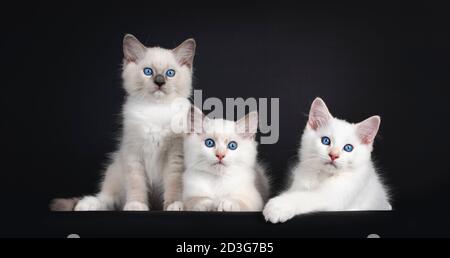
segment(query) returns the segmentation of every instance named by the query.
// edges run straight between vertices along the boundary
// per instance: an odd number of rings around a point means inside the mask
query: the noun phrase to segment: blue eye
[[[215,144],[214,140],[213,140],[209,138],[205,140],[205,145],[209,148],[211,148],[215,146]]]
[[[228,143],[228,148],[231,150],[236,150],[238,146],[237,142],[233,141],[232,141]]]
[[[354,149],[353,145],[349,144],[346,144],[343,149],[345,150],[343,151],[350,152]]]
[[[147,67],[143,69],[144,74],[147,76],[152,76],[153,74],[153,70],[151,68]]]
[[[175,76],[175,71],[172,69],[170,69],[166,71],[166,75],[169,77],[171,77]]]
[[[324,137],[321,138],[321,140],[322,144],[326,145],[330,145],[331,143],[331,141],[329,137],[324,136]]]

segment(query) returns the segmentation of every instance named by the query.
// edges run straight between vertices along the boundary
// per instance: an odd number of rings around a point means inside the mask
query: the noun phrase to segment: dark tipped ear
[[[126,34],[123,39],[123,44],[124,60],[127,62],[136,62],[144,56],[147,49],[137,38],[130,34]]]
[[[332,118],[332,116],[327,107],[324,101],[320,98],[316,98],[313,102],[311,106],[309,116],[308,123],[311,127],[312,129],[316,130],[320,127],[326,125]]]
[[[381,118],[378,116],[373,116],[357,124],[357,128],[356,132],[362,143],[367,144],[372,144],[377,133],[381,122]]]
[[[236,133],[237,133],[241,135],[245,138],[249,138],[254,137],[257,131],[258,125],[258,111],[254,111],[247,114],[247,115],[236,122]]]
[[[177,60],[180,65],[185,65],[192,69],[196,46],[196,43],[194,39],[191,38],[186,40],[177,47],[171,51],[175,52],[174,53]]]
[[[203,112],[198,108],[194,105],[191,105],[191,108],[188,114],[187,120],[188,122],[188,129],[190,134],[194,133],[199,134],[203,133],[203,125],[204,121],[208,120],[209,118],[205,116]]]

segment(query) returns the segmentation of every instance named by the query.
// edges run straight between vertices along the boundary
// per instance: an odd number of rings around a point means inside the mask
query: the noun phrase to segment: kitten
[[[253,112],[236,122],[220,119],[210,119],[197,109],[193,107],[190,120],[194,131],[187,135],[184,140],[185,164],[186,169],[183,176],[183,201],[185,210],[200,211],[261,211],[268,194],[268,181],[262,165],[257,160],[257,143],[254,139],[258,124],[258,112]]]
[[[312,104],[307,125],[302,136],[299,154],[300,161],[293,170],[294,179],[289,189],[285,192],[269,201],[263,211],[266,220],[273,223],[284,222],[296,215],[306,213],[320,211],[380,210],[391,210],[386,188],[382,183],[371,160],[371,153],[374,139],[379,128],[380,122],[380,116],[373,116],[357,124],[352,124],[340,119],[333,118],[322,99],[316,98]]]
[[[184,168],[183,159],[182,134],[176,134],[172,129],[171,123],[174,118],[184,112],[183,120],[189,111],[190,103],[188,99],[191,95],[193,62],[196,45],[194,39],[188,39],[173,50],[164,49],[159,47],[146,47],[131,35],[126,35],[123,40],[124,59],[122,77],[127,96],[123,108],[123,133],[118,151],[113,154],[111,163],[107,168],[100,188],[100,192],[94,196],[87,196],[78,201],[74,207],[76,211],[121,209],[126,210],[142,210],[157,209],[178,210],[182,209],[181,196],[181,181]],[[60,203],[65,200],[57,200],[52,203],[52,207],[68,209],[71,205]],[[73,202],[78,199],[66,199],[65,202]]]

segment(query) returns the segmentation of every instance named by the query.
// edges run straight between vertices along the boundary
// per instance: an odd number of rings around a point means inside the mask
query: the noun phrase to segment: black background
[[[122,38],[125,33],[132,33],[147,45],[173,48],[189,36],[197,40],[194,88],[203,90],[203,97],[280,98],[280,137],[277,144],[260,146],[260,157],[268,163],[276,192],[282,188],[289,163],[294,159],[310,103],[317,96],[324,98],[332,113],[355,123],[377,113],[382,117],[381,129],[375,144],[374,158],[392,193],[394,210],[411,213],[427,210],[442,214],[449,213],[448,198],[450,192],[448,114],[450,106],[447,91],[450,81],[449,75],[450,39],[447,8],[426,2],[393,5],[349,4],[305,4],[275,1],[206,3],[179,3],[175,1],[148,1],[144,3],[63,3],[41,4],[22,3],[2,8],[1,23],[1,104],[2,114],[1,214],[9,217],[8,226],[20,224],[19,214],[31,220],[47,211],[49,200],[55,197],[78,196],[95,192],[108,153],[114,151],[120,128],[120,112],[124,97],[121,85]]]

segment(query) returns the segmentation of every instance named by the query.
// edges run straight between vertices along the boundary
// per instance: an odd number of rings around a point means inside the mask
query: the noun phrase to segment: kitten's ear
[[[325,103],[322,99],[318,97],[313,102],[311,106],[309,115],[308,124],[310,125],[312,129],[316,130],[320,127],[325,125],[333,118],[327,107]]]
[[[250,138],[254,137],[257,131],[258,125],[258,113],[257,111],[253,111],[247,114],[247,115],[236,122],[236,132],[245,138]]]
[[[123,39],[123,45],[124,59],[127,63],[132,62],[136,62],[144,56],[147,49],[137,38],[130,34],[126,34]]]
[[[195,52],[196,47],[196,43],[194,39],[191,38],[186,40],[177,47],[171,51],[175,52],[174,53],[177,60],[180,65],[185,65],[192,69]]]
[[[203,123],[209,119],[209,118],[205,116],[203,112],[199,108],[194,105],[191,105],[191,108],[188,114],[187,120],[188,122],[188,133],[192,134],[193,133],[199,134],[203,133]]]
[[[373,143],[374,139],[377,134],[380,125],[381,119],[379,116],[373,116],[357,124],[356,130],[357,134],[363,144],[369,144]]]

